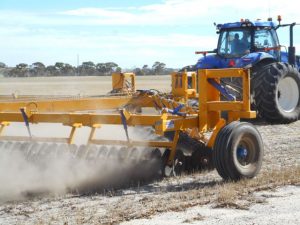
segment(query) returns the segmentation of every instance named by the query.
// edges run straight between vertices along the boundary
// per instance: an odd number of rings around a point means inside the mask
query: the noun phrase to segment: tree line
[[[18,64],[14,67],[9,67],[4,63],[0,62],[0,74],[6,77],[36,77],[59,76],[107,76],[114,72],[125,72],[129,71],[133,72],[137,75],[160,75],[169,74],[176,70],[171,68],[166,68],[166,64],[161,62],[155,62],[152,66],[144,65],[140,68],[136,67],[130,70],[126,69],[122,70],[123,69],[113,62],[99,63],[95,63],[91,61],[87,61],[76,67],[69,64],[61,62],[57,62],[53,65],[46,66],[41,62],[35,62],[30,65],[23,63]]]

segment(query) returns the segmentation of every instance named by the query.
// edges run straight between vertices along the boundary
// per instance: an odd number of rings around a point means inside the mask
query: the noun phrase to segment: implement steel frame
[[[87,144],[94,144],[138,146],[161,147],[171,150],[167,162],[170,166],[175,156],[177,143],[179,136],[179,132],[191,129],[195,134],[195,130],[208,147],[213,147],[218,132],[226,125],[226,121],[220,117],[221,111],[228,111],[228,122],[245,118],[256,118],[256,112],[250,110],[250,86],[249,71],[242,69],[209,69],[209,70],[198,70],[198,85],[199,89],[198,96],[199,106],[198,110],[192,110],[186,105],[182,109],[183,115],[169,115],[167,106],[172,109],[183,103],[168,101],[164,98],[158,95],[145,93],[123,96],[101,97],[74,99],[38,100],[34,101],[29,99],[23,101],[17,100],[0,103],[0,139],[5,140],[54,142],[66,142],[70,144],[74,143],[74,137],[77,129],[83,126],[91,127],[91,129]],[[142,126],[154,126],[157,134],[162,135],[167,131],[175,131],[174,139],[170,141],[141,141],[99,140],[94,138],[96,130],[100,128],[102,124],[120,125],[124,124],[118,110],[121,110],[126,120],[126,125],[131,126],[141,125]],[[58,123],[72,127],[69,138],[15,137],[2,136],[4,128],[8,126],[12,122],[24,122],[24,118],[19,109],[24,109],[29,123]],[[220,95],[219,91],[209,84],[208,79],[215,79],[216,82],[220,83],[220,79],[227,77],[241,77],[243,80],[243,100],[230,102],[226,101],[220,101]],[[133,114],[126,110],[126,105],[135,105],[141,107],[161,108],[161,115],[145,115]],[[195,98],[195,74],[193,74],[193,90],[188,90],[188,85],[182,85],[180,91],[176,92],[178,98],[181,92],[185,100],[192,97]],[[184,72],[173,75],[174,82],[187,82],[188,73]],[[135,86],[135,78],[132,74],[125,76],[120,73],[120,78],[129,77]],[[209,139],[203,138],[203,134],[208,131],[213,131]],[[98,112],[98,110],[114,109],[114,111],[107,113]],[[114,82],[119,82],[117,74],[114,74]],[[176,84],[171,87],[176,88]]]

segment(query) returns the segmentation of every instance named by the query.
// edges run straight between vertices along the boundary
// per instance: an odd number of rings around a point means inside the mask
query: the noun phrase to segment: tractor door
[[[268,53],[272,55],[278,61],[280,61],[280,51],[278,38],[276,33],[273,29],[261,27],[259,27],[255,30],[254,39],[254,51],[259,52],[259,51],[263,51]]]
[[[233,29],[225,29],[221,31],[219,39],[218,48],[218,55],[219,55],[225,58],[238,58],[243,56],[246,54],[250,53],[251,34],[251,30],[248,28],[235,28]]]

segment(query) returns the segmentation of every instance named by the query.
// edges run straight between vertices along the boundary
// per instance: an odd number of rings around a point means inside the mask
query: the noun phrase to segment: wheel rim
[[[247,159],[248,153],[248,149],[242,145],[240,145],[239,147],[238,145],[237,152],[237,159],[240,164],[244,166],[247,166],[245,165],[249,164],[249,160]]]
[[[286,112],[291,112],[297,107],[299,100],[299,90],[297,82],[291,77],[287,77],[282,79],[281,79],[278,84],[277,98],[278,104],[281,109]]]
[[[237,146],[236,147],[235,156],[236,166],[242,170],[246,169],[247,171],[249,168],[250,167],[255,167],[255,165],[257,162],[258,157],[258,153],[256,149],[256,143],[254,142],[252,137],[248,135],[242,136]]]

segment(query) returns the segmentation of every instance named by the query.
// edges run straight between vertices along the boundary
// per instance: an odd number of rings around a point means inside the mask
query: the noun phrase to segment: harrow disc
[[[61,177],[61,174],[54,174],[60,172],[68,175],[61,180],[55,179],[56,182],[66,183],[70,190],[82,191],[101,190],[107,188],[117,188],[136,184],[134,183],[148,182],[159,177],[161,173],[160,169],[162,164],[161,157],[161,150],[159,149],[144,147],[105,146],[93,145],[73,145],[53,143],[24,142],[2,141],[0,144],[0,157],[7,156],[14,163],[18,163],[18,160],[14,161],[14,159],[22,159],[22,167],[27,166],[38,171],[40,177],[54,176]]]
[[[180,158],[184,157],[186,159],[182,159],[179,161],[183,164],[181,167],[182,172],[186,171],[187,172],[192,172],[204,170],[210,170],[214,169],[213,163],[212,160],[212,150],[199,141],[190,137],[189,135],[181,131],[177,145],[177,149],[180,153],[178,154],[182,154],[184,155]],[[172,140],[174,136],[174,132],[166,132],[165,135],[168,139]]]

